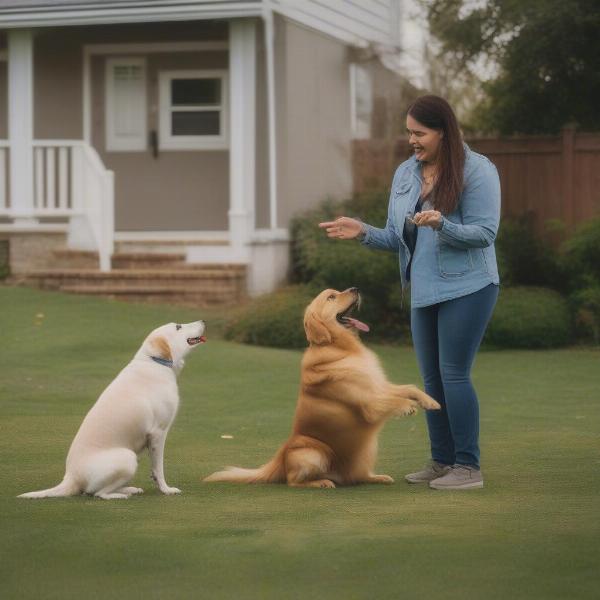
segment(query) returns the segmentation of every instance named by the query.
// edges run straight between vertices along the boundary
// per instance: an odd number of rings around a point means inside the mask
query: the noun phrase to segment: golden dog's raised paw
[[[441,409],[441,405],[436,401],[432,399],[422,406],[427,410],[439,410]]]
[[[408,416],[416,414],[418,411],[418,405],[415,401],[411,400],[408,404],[404,406],[400,412],[400,414],[404,416]]]

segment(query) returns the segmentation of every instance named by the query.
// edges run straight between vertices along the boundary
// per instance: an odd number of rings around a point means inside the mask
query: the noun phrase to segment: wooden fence
[[[559,219],[570,230],[581,222],[600,215],[600,133],[585,133],[567,126],[559,136],[499,138],[466,138],[470,148],[488,157],[497,167],[500,175],[502,191],[502,212],[504,216],[530,215],[539,231],[549,219]],[[376,187],[389,187],[395,168],[413,152],[404,138],[395,142],[384,140],[357,140],[353,142],[353,168],[355,193]]]

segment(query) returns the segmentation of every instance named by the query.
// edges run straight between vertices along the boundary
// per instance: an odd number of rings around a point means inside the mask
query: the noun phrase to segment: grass
[[[585,599],[598,597],[600,553],[599,350],[583,349],[537,352],[480,352],[473,376],[481,399],[482,454],[486,488],[467,492],[439,492],[403,483],[403,474],[421,465],[427,456],[427,437],[423,415],[389,422],[380,439],[379,470],[396,478],[394,486],[364,486],[331,490],[300,490],[279,486],[202,485],[201,478],[225,464],[257,466],[270,457],[289,432],[298,385],[300,352],[242,346],[211,338],[211,317],[218,322],[222,315],[174,307],[125,304],[0,286],[0,328],[3,346],[0,363],[0,539],[0,598],[85,598],[328,599]],[[134,484],[146,488],[144,496],[110,502],[84,497],[32,501],[16,500],[17,493],[53,486],[62,478],[66,451],[84,415],[104,387],[128,361],[148,331],[167,321],[193,321],[207,318],[209,343],[195,351],[180,377],[181,409],[166,444],[166,481],[184,490],[180,497],[163,497],[149,484],[149,460],[143,456]],[[409,348],[376,346],[391,380],[420,382],[413,353]]]

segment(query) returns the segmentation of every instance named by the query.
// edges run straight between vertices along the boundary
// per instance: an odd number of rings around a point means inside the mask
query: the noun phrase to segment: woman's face
[[[413,147],[417,160],[432,163],[436,161],[443,135],[443,131],[428,128],[420,123],[409,115],[407,115],[406,126],[409,137],[409,144]]]

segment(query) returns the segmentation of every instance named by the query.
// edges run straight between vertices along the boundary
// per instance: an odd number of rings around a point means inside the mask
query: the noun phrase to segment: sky
[[[401,31],[403,52],[401,58],[402,69],[410,81],[415,85],[422,88],[427,87],[427,75],[423,68],[422,62],[423,50],[428,36],[427,25],[423,10],[418,5],[416,0],[402,0],[401,23]]]

